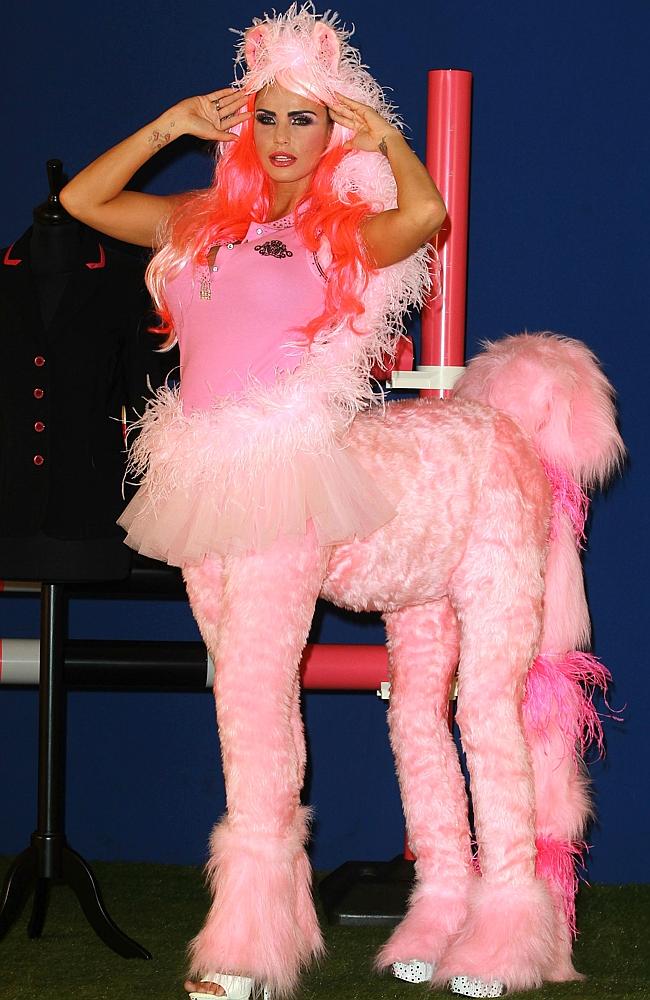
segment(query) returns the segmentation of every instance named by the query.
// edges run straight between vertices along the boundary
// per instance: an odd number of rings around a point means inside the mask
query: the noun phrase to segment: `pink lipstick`
[[[288,167],[294,164],[297,158],[291,154],[278,152],[276,153],[270,154],[269,159],[272,164],[276,167]]]

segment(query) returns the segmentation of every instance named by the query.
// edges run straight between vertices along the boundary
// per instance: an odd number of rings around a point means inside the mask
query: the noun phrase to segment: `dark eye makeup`
[[[300,126],[305,126],[313,124],[317,121],[317,117],[313,114],[309,112],[290,112],[289,116],[291,123]],[[275,125],[275,114],[261,109],[256,112],[255,118],[257,122],[264,125]]]

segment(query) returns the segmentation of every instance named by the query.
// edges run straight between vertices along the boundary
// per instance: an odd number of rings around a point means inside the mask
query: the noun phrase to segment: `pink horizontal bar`
[[[301,670],[303,687],[308,689],[375,690],[379,688],[381,683],[388,680],[388,662],[386,646],[382,645],[315,644],[307,646],[303,657]]]

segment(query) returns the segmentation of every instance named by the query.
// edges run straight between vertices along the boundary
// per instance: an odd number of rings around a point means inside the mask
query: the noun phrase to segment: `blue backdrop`
[[[426,71],[431,68],[464,68],[474,73],[474,100],[467,353],[474,353],[480,340],[509,332],[549,329],[583,339],[598,354],[619,393],[621,427],[631,455],[625,477],[594,503],[585,568],[598,653],[616,678],[612,705],[626,705],[624,724],[606,722],[608,757],[592,767],[599,820],[590,837],[589,879],[613,882],[648,880],[647,840],[650,829],[645,728],[649,684],[644,645],[648,548],[645,502],[648,493],[646,397],[638,394],[648,378],[647,165],[647,46],[650,6],[643,0],[622,3],[507,0],[492,5],[472,0],[404,0],[396,5],[346,0],[341,16],[358,25],[356,39],[371,70],[390,88],[410,128],[415,149],[423,154]],[[58,5],[10,4],[3,34],[4,154],[0,162],[3,204],[0,244],[10,243],[31,223],[31,208],[45,198],[45,159],[58,155],[70,173],[181,97],[215,89],[231,79],[232,26],[245,27],[262,8],[249,0],[222,0],[218,4],[118,1],[90,7],[78,0]],[[71,843],[89,858],[199,862],[223,797],[209,694],[73,694],[69,701],[68,833]],[[332,866],[351,857],[390,857],[401,848],[401,813],[384,726],[384,707],[373,695],[311,694],[305,700],[311,758],[309,796],[317,811],[314,857],[317,866]],[[23,848],[35,823],[36,693],[0,688],[0,854]],[[184,603],[76,602],[72,610],[72,637],[194,638],[196,629]],[[189,141],[163,153],[147,181],[150,190],[163,192],[206,184],[211,160]],[[37,635],[38,613],[35,599],[4,596],[0,601],[0,634],[9,637]],[[381,641],[381,630],[370,621],[350,622],[332,611],[325,619],[320,636],[325,641]]]

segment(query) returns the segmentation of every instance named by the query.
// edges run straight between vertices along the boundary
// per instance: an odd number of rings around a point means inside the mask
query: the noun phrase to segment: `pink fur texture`
[[[607,668],[593,656],[584,652],[574,651],[563,656],[543,654],[537,657],[527,677],[524,710],[526,729],[529,734],[533,731],[543,740],[553,726],[557,726],[564,738],[568,752],[583,752],[595,741],[601,753],[604,749],[602,723],[592,701],[592,693],[596,687],[605,692],[611,676]]]
[[[563,655],[570,650],[587,648],[590,642],[591,628],[583,580],[582,562],[573,526],[569,518],[556,510],[552,517],[553,530],[547,557],[545,576],[545,596],[543,630],[540,648],[546,653]]]
[[[435,959],[452,974],[491,972],[493,961],[482,967],[482,957],[495,953],[499,970],[516,986],[541,983],[550,952],[552,906],[543,882],[535,882],[535,808],[532,765],[521,727],[521,704],[526,674],[538,648],[542,614],[544,568],[552,493],[534,448],[515,424],[504,415],[461,400],[445,403],[406,403],[388,407],[384,416],[360,416],[351,428],[351,442],[371,458],[379,476],[392,476],[402,494],[396,520],[368,538],[335,548],[323,589],[323,596],[353,608],[378,607],[386,616],[394,691],[391,709],[391,731],[409,831],[416,855],[418,880],[411,910],[378,958],[380,966],[392,960]],[[508,915],[487,917],[487,902],[479,920],[463,919],[472,878],[466,800],[446,722],[446,708],[460,634],[459,720],[470,771],[483,877],[497,883],[493,898],[501,902],[500,882],[527,886],[533,910],[543,902],[548,919],[540,920],[531,912],[522,924],[522,906]],[[471,968],[445,963],[458,933],[465,933],[463,954],[474,951],[477,963]],[[511,937],[512,923],[526,928],[526,934]],[[441,886],[449,916],[441,914]],[[514,908],[515,891],[505,895]]]
[[[417,884],[411,898],[407,915],[377,956],[376,965],[381,969],[409,956],[436,965],[453,935],[459,931],[465,922],[470,884],[474,876],[464,783],[455,746],[448,725],[449,693],[459,654],[459,636],[455,613],[448,598],[422,606],[408,607],[386,616],[387,635],[391,669],[391,696],[388,714],[391,738],[402,790],[409,841],[417,856]],[[431,810],[431,802],[437,802],[437,809]]]
[[[564,906],[568,929],[574,937],[577,933],[574,901],[577,888],[576,864],[582,864],[586,846],[583,842],[557,841],[550,837],[538,837],[536,842],[537,850],[536,872],[539,877],[543,878],[552,886],[556,888]]]
[[[576,863],[580,861],[586,824],[592,813],[583,755],[592,741],[603,751],[602,725],[591,699],[594,688],[606,689],[610,674],[594,657],[579,651],[589,644],[590,630],[579,549],[583,541],[588,499],[581,487],[604,483],[620,465],[625,451],[616,427],[612,391],[591,352],[581,343],[547,335],[525,335],[488,346],[487,352],[471,362],[457,389],[458,395],[507,409],[532,437],[553,491],[550,543],[545,573],[544,619],[539,654],[527,677],[522,716],[533,767],[537,837],[536,874],[546,882],[556,905],[553,953],[543,970],[543,979],[557,981],[581,978],[571,962],[571,940],[575,935]],[[524,381],[536,365],[538,370],[527,395],[519,393]]]
[[[306,833],[306,813],[301,810],[300,821],[289,836],[274,837],[265,832],[249,833],[225,820],[215,828],[211,841],[211,856],[207,871],[213,892],[213,903],[204,928],[190,945],[191,977],[197,979],[215,969],[215,955],[224,968],[234,975],[241,974],[273,987],[277,995],[290,994],[295,988],[299,967],[323,952],[323,944],[311,900],[302,898],[308,886],[309,868],[303,846]]]
[[[191,970],[194,977],[216,971],[250,977],[267,986],[273,996],[285,996],[295,989],[300,968],[324,949],[311,895],[311,871],[304,848],[308,814],[299,804],[306,757],[299,703],[300,694],[298,669],[327,557],[312,532],[303,539],[284,538],[266,552],[226,561],[207,560],[199,567],[187,567],[184,574],[191,603],[201,633],[215,663],[215,695],[229,816],[214,829],[207,872],[214,900],[204,926],[191,944]]]
[[[589,498],[585,492],[566,471],[562,469],[544,462],[544,469],[553,490],[553,520],[551,526],[551,538],[555,538],[559,532],[559,522],[562,516],[566,516],[570,522],[577,540],[581,544],[585,538],[584,531],[589,508]]]
[[[398,962],[423,961],[436,966],[445,953],[449,943],[467,923],[468,901],[473,876],[461,880],[441,879],[435,887],[427,888],[418,885],[410,897],[407,914],[378,953],[375,961],[376,969],[383,970]]]
[[[623,448],[615,423],[611,389],[585,345],[546,333],[505,339],[471,362],[452,400],[442,404],[399,404],[355,421],[349,438],[382,477],[391,477],[404,497],[395,520],[365,540],[335,547],[322,595],[354,609],[379,608],[386,618],[393,687],[390,724],[409,835],[417,857],[417,883],[409,912],[378,957],[379,966],[415,958],[438,963],[437,980],[461,974],[501,980],[511,989],[535,987],[545,980],[578,979],[571,961],[571,932],[575,879],[567,876],[590,809],[583,769],[574,752],[574,743],[597,719],[580,689],[580,680],[598,678],[592,662],[571,651],[589,642],[589,624],[576,531],[582,531],[583,485],[604,482],[622,460]],[[455,659],[460,628],[458,719],[469,765],[481,872],[478,882],[467,877],[468,837],[466,807],[444,722],[444,701]],[[527,730],[535,717],[541,727],[525,739],[522,707],[528,672],[541,648],[547,655],[543,667],[560,666],[551,698],[541,698],[539,671],[532,676]],[[504,416],[470,405],[471,401],[506,410],[523,432]],[[450,892],[447,901],[448,919],[440,919],[440,896]]]
[[[587,747],[594,742],[603,753],[603,733],[601,721],[591,700],[594,688],[605,690],[610,676],[606,668],[589,654],[575,651],[562,654],[539,654],[528,675],[523,710],[524,727],[531,751],[535,781],[537,839],[537,875],[546,881],[556,902],[558,914],[554,960],[544,977],[550,980],[565,980],[580,977],[573,967],[571,956],[572,938],[576,936],[575,899],[577,885],[576,864],[580,863],[584,849],[583,836],[592,811],[585,766],[582,759]]]
[[[456,387],[455,395],[460,398],[477,400],[509,413],[531,437],[541,458],[570,474],[575,481],[584,486],[603,485],[619,467],[624,454],[624,445],[616,428],[613,391],[592,352],[580,341],[547,334],[522,334],[485,345],[487,350],[472,360]]]
[[[575,750],[585,732],[598,734],[597,721],[579,688],[604,678],[598,662],[571,652],[589,641],[589,623],[575,531],[559,496],[572,490],[552,488],[540,459],[582,485],[605,481],[622,456],[610,389],[589,350],[575,341],[544,334],[509,338],[471,363],[454,399],[406,401],[360,413],[352,423],[345,444],[378,482],[390,482],[396,516],[369,536],[322,549],[313,532],[281,539],[265,552],[212,560],[185,570],[188,592],[201,632],[216,664],[215,689],[229,815],[214,837],[209,871],[215,902],[193,948],[193,970],[251,974],[281,995],[293,989],[300,967],[322,948],[310,898],[299,796],[304,774],[304,740],[298,705],[298,665],[318,592],[343,608],[381,610],[386,623],[392,686],[389,722],[410,841],[417,856],[417,879],[407,915],[378,956],[378,966],[417,959],[435,963],[438,982],[456,975],[502,980],[510,990],[532,988],[547,980],[577,979],[571,960],[572,900],[575,886],[570,864],[590,809],[583,769]],[[458,721],[470,773],[480,876],[472,861],[465,789],[447,725],[448,696],[458,667]]]
[[[544,979],[553,982],[583,980],[584,976],[574,969],[571,956],[572,940],[577,934],[575,918],[575,896],[578,885],[576,866],[581,864],[585,847],[584,843],[555,840],[551,837],[538,837],[536,871],[538,876],[546,881],[557,909],[564,912],[564,920],[560,919],[556,920],[554,929],[555,937],[552,957],[544,971]]]
[[[484,878],[477,882],[471,898],[468,919],[460,934],[456,937],[434,972],[434,982],[444,983],[456,974],[490,981],[496,979],[505,984],[509,990],[525,990],[541,986],[553,955],[556,930],[555,910],[550,894],[541,880],[490,882]]]

